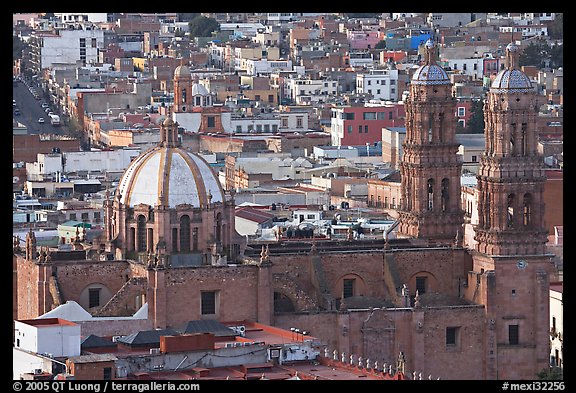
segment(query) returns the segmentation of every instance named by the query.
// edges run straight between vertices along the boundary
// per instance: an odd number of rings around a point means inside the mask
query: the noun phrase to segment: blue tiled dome
[[[506,69],[499,72],[496,76],[491,85],[490,92],[500,93],[501,92],[527,92],[533,90],[531,82],[527,75],[518,69]]]
[[[420,67],[416,70],[411,80],[411,84],[422,85],[432,85],[451,84],[450,80],[447,74],[442,67],[438,66],[438,65],[434,63],[432,64],[427,64]]]

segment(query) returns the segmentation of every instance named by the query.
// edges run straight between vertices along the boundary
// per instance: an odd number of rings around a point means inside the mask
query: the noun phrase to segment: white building
[[[14,338],[14,346],[25,351],[56,357],[67,357],[80,355],[81,351],[81,329],[79,324],[64,319],[56,318],[44,318],[46,319],[14,320],[14,327],[15,331]]]
[[[100,23],[106,23],[108,20],[108,13],[54,13],[55,16],[60,18],[63,23],[87,22]]]
[[[139,155],[141,151],[139,148],[127,148],[125,149],[94,151],[68,152],[60,153],[38,153],[36,162],[26,164],[26,169],[28,180],[41,181],[45,178],[52,178],[58,181],[58,176],[65,173],[84,171],[103,172],[121,172],[125,170],[132,159]]]
[[[556,283],[550,283],[550,326],[551,352],[550,357],[551,365],[563,368],[563,340],[564,336],[563,329],[563,282],[558,282]]]
[[[371,68],[374,66],[375,62],[374,58],[371,52],[350,52],[349,55],[349,63],[350,67],[357,68],[364,68],[362,67]]]
[[[285,60],[281,59],[277,60],[259,59],[235,59],[240,61],[240,70],[245,71],[249,75],[256,76],[262,74],[269,74],[274,72],[287,71],[292,71],[292,60]]]
[[[398,69],[373,69],[366,73],[358,73],[356,76],[356,92],[359,94],[371,94],[375,100],[376,99],[390,101],[398,101],[398,95],[397,87],[398,81]]]
[[[326,79],[311,79],[293,78],[288,80],[288,87],[291,100],[297,105],[309,105],[312,103],[317,103],[326,102],[329,96],[335,96],[338,92],[338,81]]]
[[[98,61],[98,51],[104,48],[104,30],[80,25],[80,29],[70,29],[60,30],[58,34],[38,33],[36,42],[39,44],[39,69],[52,68],[53,64],[76,64],[77,60],[85,64]]]

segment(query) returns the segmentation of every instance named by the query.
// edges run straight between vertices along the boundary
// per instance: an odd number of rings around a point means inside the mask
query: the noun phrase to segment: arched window
[[[529,226],[531,221],[531,220],[532,198],[530,194],[525,194],[523,198],[523,225],[525,226]]]
[[[514,203],[515,195],[513,194],[509,194],[507,200],[507,226],[511,229],[514,225]]]
[[[139,215],[137,219],[137,226],[136,230],[137,240],[136,242],[137,246],[137,251],[139,252],[146,251],[146,244],[147,246],[146,237],[146,217],[143,215]]]
[[[434,188],[434,181],[433,179],[429,179],[427,183],[427,195],[428,199],[427,200],[427,204],[428,210],[433,210]]]
[[[180,252],[185,252],[190,251],[190,219],[188,215],[183,215],[180,219]]]
[[[217,243],[218,242],[220,242],[222,237],[222,214],[220,213],[218,213],[216,219],[216,231],[215,235]]]
[[[196,96],[195,99],[195,106],[201,106],[201,98],[200,96]]]
[[[184,89],[182,89],[182,104],[186,104],[187,100],[186,102],[187,96],[187,91],[184,87]]]
[[[449,206],[448,207],[449,199],[449,181],[446,177],[442,180],[441,187],[441,209],[443,212],[447,210],[448,210]]]

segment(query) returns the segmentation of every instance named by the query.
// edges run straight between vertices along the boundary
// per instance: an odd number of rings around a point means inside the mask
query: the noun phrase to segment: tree
[[[189,24],[190,37],[210,37],[212,32],[219,31],[220,26],[218,22],[213,18],[209,18],[199,15],[192,20]]]
[[[553,39],[563,39],[563,15],[562,13],[557,13],[553,22],[549,24],[548,29],[548,33],[550,38]]]
[[[549,51],[550,59],[550,67],[554,68],[563,67],[563,45],[556,44],[556,45],[551,46]]]
[[[201,15],[199,14],[201,13],[177,13],[177,20],[180,22],[189,22],[193,20],[195,18]]]
[[[27,44],[18,37],[17,36],[13,36],[13,60],[22,59],[23,55],[23,51],[27,50],[28,46],[28,44]]]
[[[382,40],[378,42],[374,47],[374,49],[386,49],[386,41],[384,40]]]
[[[535,41],[537,42],[531,42],[522,52],[519,57],[519,66],[535,66],[540,68],[544,68],[544,60],[549,58],[549,53],[548,55],[549,48],[547,44],[540,40]]]
[[[470,110],[471,114],[467,124],[468,133],[477,134],[484,133],[484,126],[485,126],[484,122],[483,101],[481,100],[473,100],[471,104]]]
[[[557,367],[550,367],[540,371],[537,375],[538,379],[543,380],[562,380],[563,378],[563,372],[561,368]]]

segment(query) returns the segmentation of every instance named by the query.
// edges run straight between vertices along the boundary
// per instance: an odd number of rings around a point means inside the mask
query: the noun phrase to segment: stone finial
[[[383,366],[383,373],[387,373],[388,366],[387,363],[384,363]]]
[[[328,347],[325,347],[324,350],[324,357],[327,358],[328,358],[329,352]]]
[[[388,373],[391,375],[392,375],[392,364],[390,364],[389,367]]]
[[[354,365],[354,356],[352,353],[349,358],[350,362],[350,365]]]
[[[52,259],[51,252],[51,251],[49,247],[46,247],[45,261],[46,263],[50,263]]]
[[[416,371],[413,371],[412,375],[412,379],[415,380],[417,380],[417,375]]]
[[[363,366],[363,360],[362,356],[359,356],[358,359],[358,367],[362,368]]]
[[[367,358],[366,361],[366,369],[370,369],[371,368],[370,365],[371,367],[371,362],[369,358]]]
[[[418,290],[416,290],[415,299],[414,307],[416,308],[420,308],[421,306],[420,300],[420,296]]]
[[[341,355],[341,362],[344,363],[345,363],[346,359],[345,352],[342,352]]]
[[[375,360],[374,365],[374,369],[375,371],[379,371],[378,366],[378,362],[379,361]]]
[[[401,351],[400,351],[397,362],[397,371],[400,372],[404,373],[405,371],[405,356],[403,352]]]
[[[336,361],[338,360],[338,353],[336,349],[333,352],[333,360]]]
[[[410,307],[410,295],[409,290],[406,284],[403,284],[402,289],[402,297],[403,307]]]
[[[417,379],[422,380],[422,373],[421,372],[418,374],[419,378]]]
[[[428,380],[432,380],[432,378],[431,373],[428,377]]]

